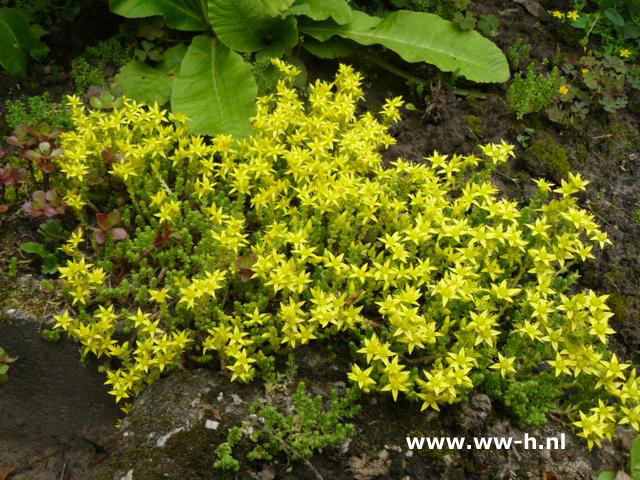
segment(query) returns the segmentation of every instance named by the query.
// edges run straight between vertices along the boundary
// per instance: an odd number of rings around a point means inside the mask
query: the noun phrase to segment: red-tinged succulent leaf
[[[107,229],[111,230],[112,229],[120,222],[120,212],[117,210],[115,210],[107,214],[106,223]]]
[[[111,234],[114,241],[119,241],[124,239],[127,237],[127,233],[125,229],[123,228],[118,227],[111,230]]]
[[[4,158],[8,153],[9,152],[5,149],[0,148],[0,159]]]
[[[23,204],[23,209],[28,215],[33,216],[34,216],[33,213],[32,202],[25,202],[25,204]]]
[[[9,205],[7,204],[0,204],[0,214],[5,213],[9,210]]]
[[[15,136],[10,136],[6,138],[6,143],[13,146],[22,148],[23,146],[23,142],[21,141],[14,135]]]
[[[25,158],[34,162],[38,162],[39,161],[43,158],[41,154],[38,152],[34,150],[27,150],[23,152],[22,151],[22,156]]]
[[[159,247],[165,244],[168,240],[170,236],[171,232],[171,230],[169,226],[165,223],[162,226],[162,231],[157,234],[155,241],[155,246]]]
[[[44,155],[48,155],[51,149],[51,145],[49,142],[45,141],[41,142],[40,142],[38,146],[38,150]]]
[[[241,281],[246,283],[250,280],[254,272],[251,268],[257,259],[255,254],[251,253],[250,255],[238,257],[236,260],[236,265],[239,270],[239,276]]]
[[[237,257],[236,262],[236,266],[240,269],[250,269],[257,259],[256,255],[252,253],[246,256],[241,256]]]
[[[106,224],[107,214],[105,213],[99,212],[97,213],[96,214],[97,224],[100,229],[104,231],[108,230],[107,226],[106,228]]]
[[[95,232],[95,239],[98,244],[102,244],[106,241],[107,235],[105,231],[99,230]]]
[[[58,209],[55,208],[49,205],[46,205],[44,208],[44,215],[49,218],[53,217],[60,213],[64,213],[62,212],[58,212]]]
[[[51,174],[55,169],[55,165],[51,163],[43,162],[39,162],[38,164],[38,168],[39,168],[44,172],[48,174]]]
[[[47,201],[47,196],[45,192],[39,190],[32,193],[32,201],[38,205],[43,205],[48,202]]]
[[[49,203],[54,204],[58,204],[59,200],[57,193],[53,190],[49,189],[46,193],[46,199]]]

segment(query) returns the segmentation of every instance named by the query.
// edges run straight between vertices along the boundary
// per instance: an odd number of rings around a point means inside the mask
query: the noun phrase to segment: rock
[[[80,353],[76,344],[65,337],[57,343],[51,343],[42,339],[40,332],[41,325],[38,319],[15,308],[0,311],[0,341],[3,348],[13,357],[17,357],[17,361],[11,365],[9,382],[0,387],[0,431],[3,437],[24,441],[32,439],[40,441],[50,439],[70,445],[91,443],[103,446],[108,443],[107,439],[115,433],[114,426],[120,414],[113,397],[108,394],[108,389],[104,384],[105,376],[97,371],[97,362],[88,360],[84,366],[80,360]]]
[[[471,404],[476,410],[487,413],[487,414],[491,412],[492,407],[490,398],[485,394],[475,394],[471,399]]]
[[[469,403],[461,405],[457,415],[457,422],[463,430],[468,431],[478,430],[484,423],[490,414],[492,409],[491,405],[491,401],[487,395],[483,394],[475,394]]]
[[[216,447],[226,439],[228,429],[249,418],[248,407],[258,398],[262,391],[260,385],[242,385],[229,382],[228,377],[206,369],[199,369],[194,371],[176,370],[152,384],[137,397],[119,432],[117,447],[110,461],[114,473],[110,478],[119,479],[132,469],[134,480],[143,480],[159,478],[187,478],[191,480],[210,479],[215,472],[211,466],[216,457]]]

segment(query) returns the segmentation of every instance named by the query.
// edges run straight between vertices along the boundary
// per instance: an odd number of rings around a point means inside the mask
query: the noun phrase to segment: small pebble
[[[219,426],[219,422],[213,420],[207,419],[205,422],[205,428],[208,429],[213,430],[217,430]]]

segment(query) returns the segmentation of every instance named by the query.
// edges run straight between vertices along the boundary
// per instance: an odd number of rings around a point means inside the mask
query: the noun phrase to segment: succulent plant
[[[23,209],[32,217],[42,217],[40,216],[52,217],[59,214],[63,214],[65,210],[65,205],[63,201],[54,190],[43,191],[39,190],[32,193],[32,200],[23,204]]]

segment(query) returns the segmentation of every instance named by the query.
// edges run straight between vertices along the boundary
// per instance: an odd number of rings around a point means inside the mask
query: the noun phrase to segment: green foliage
[[[14,129],[21,125],[29,125],[34,126],[46,124],[57,130],[67,129],[71,127],[70,117],[66,106],[61,103],[54,102],[47,91],[41,95],[24,97],[6,101],[6,113],[5,118],[9,127]]]
[[[10,259],[7,271],[9,278],[14,279],[17,277],[18,263],[17,265],[18,259],[14,254]]]
[[[507,57],[511,66],[514,70],[520,70],[524,66],[528,65],[528,63],[532,46],[528,43],[525,43],[522,38],[518,38],[512,45],[509,49]]]
[[[433,64],[443,71],[454,72],[476,82],[503,82],[509,79],[509,71],[506,59],[500,50],[491,42],[475,32],[463,32],[456,28],[454,24],[432,14],[404,11],[393,12],[381,19],[369,16],[361,12],[354,11],[354,20],[347,25],[339,26],[324,23],[300,26],[301,31],[312,36],[317,40],[324,41],[336,35],[352,40],[363,45],[382,45],[397,53],[407,62],[425,62]]]
[[[102,87],[106,86],[106,81],[104,77],[104,72],[102,67],[100,66],[91,65],[88,61],[81,57],[78,57],[72,63],[72,69],[71,73],[77,93],[83,94],[87,92],[89,88],[93,86]]]
[[[2,45],[0,52],[0,65],[8,74],[26,76],[30,58],[41,58],[47,53],[47,47],[40,41],[40,37],[44,35],[45,31],[40,27],[30,23],[28,16],[21,9],[11,8],[0,8],[0,45]]]
[[[258,420],[246,422],[241,428],[235,427],[230,429],[227,441],[217,448],[218,459],[214,465],[215,468],[237,470],[240,464],[232,456],[232,448],[237,445],[244,439],[255,446],[247,455],[247,459],[270,461],[279,454],[285,453],[289,461],[310,459],[316,451],[321,452],[326,448],[337,447],[353,435],[354,425],[344,422],[359,412],[359,406],[355,404],[360,392],[355,388],[349,389],[345,395],[340,397],[336,390],[332,390],[328,404],[325,408],[325,399],[319,395],[313,398],[307,396],[304,383],[300,382],[292,398],[293,413],[284,414],[272,405],[253,405],[249,411],[257,416]]]
[[[520,381],[512,378],[502,379],[498,373],[488,373],[481,388],[495,401],[499,402],[518,420],[530,426],[537,427],[546,424],[546,412],[558,406],[562,390],[558,387],[558,383],[554,378],[553,373],[543,372],[532,378]]]
[[[65,23],[70,23],[74,21],[83,10],[89,7],[98,0],[58,0],[54,1],[48,0],[0,0],[0,6],[12,6],[20,9],[25,12],[28,18],[37,23],[48,27]]]
[[[218,40],[202,34],[194,38],[184,57],[179,71],[173,83],[171,100],[172,110],[179,112],[191,112],[191,127],[194,131],[210,133],[226,132],[238,137],[247,137],[252,129],[248,120],[255,112],[254,100],[257,94],[257,86],[251,72],[251,66],[244,61],[240,55],[231,50]],[[215,111],[217,115],[211,115],[210,111]]]
[[[567,63],[563,65],[562,69],[567,79],[567,93],[557,96],[554,102],[547,110],[547,115],[550,120],[560,124],[576,126],[590,113],[596,112],[601,109],[609,113],[614,113],[618,110],[627,106],[629,95],[636,95],[640,88],[640,66],[628,64],[618,57],[607,55],[601,56],[587,55],[580,58],[576,65]]]
[[[94,65],[99,64],[112,65],[121,67],[131,60],[134,54],[133,49],[124,42],[118,35],[107,40],[100,42],[94,46],[89,46],[82,56],[90,64]]]
[[[637,56],[640,45],[640,0],[574,0],[574,10],[570,12],[554,11],[553,14],[558,20],[569,23],[572,27],[585,31],[584,35],[580,42],[583,47],[587,46],[591,34],[599,39],[605,54],[614,55],[619,55],[624,58]]]
[[[169,27],[181,30],[206,33],[194,36],[183,57],[174,56],[170,63],[149,43],[140,56],[160,64],[148,65],[140,58],[124,66],[117,80],[126,95],[140,101],[157,101],[163,105],[170,96],[172,110],[187,115],[193,133],[212,135],[227,132],[247,136],[257,88],[249,66],[236,52],[248,54],[257,62],[286,55],[295,63],[292,49],[299,44],[314,54],[327,58],[354,53],[356,45],[381,45],[395,52],[407,62],[425,62],[477,82],[505,82],[510,76],[505,56],[496,45],[475,32],[462,32],[451,23],[435,15],[422,12],[397,11],[380,18],[351,9],[345,0],[281,0],[266,2],[255,0],[164,0],[160,2],[132,0],[110,0],[111,10],[130,19],[161,15]],[[496,23],[488,17],[484,20],[489,30]],[[228,85],[241,85],[229,96]],[[227,79],[228,71],[234,75]]]
[[[634,441],[631,447],[630,456],[630,476],[621,471],[616,474],[616,472],[604,471],[598,475],[597,480],[615,480],[620,478],[634,480],[640,480],[640,435]]]
[[[63,253],[58,251],[58,247],[62,244],[69,234],[58,220],[49,220],[41,224],[38,231],[42,235],[44,243],[32,242],[25,242],[20,245],[20,249],[24,252],[39,257],[41,264],[41,270],[43,274],[54,274],[58,272],[58,267],[65,261],[65,257]]]
[[[9,365],[17,360],[16,358],[12,358],[8,356],[4,349],[0,345],[0,385],[7,383],[9,379]]]
[[[534,63],[530,63],[524,78],[520,73],[516,73],[508,89],[507,98],[510,107],[516,114],[518,119],[522,119],[524,115],[542,111],[550,105],[558,94],[560,86],[563,84],[563,80],[558,69],[555,66],[549,74],[540,73],[536,73],[536,67]]]

